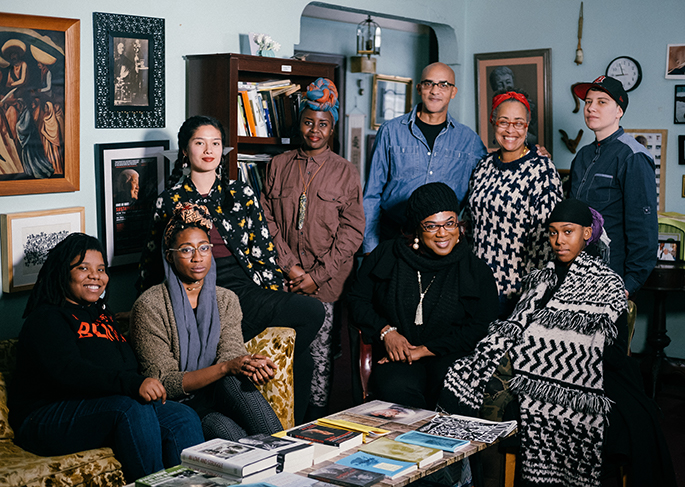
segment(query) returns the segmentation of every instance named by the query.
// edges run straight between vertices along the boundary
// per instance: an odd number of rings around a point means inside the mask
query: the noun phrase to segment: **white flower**
[[[261,34],[257,34],[253,37],[253,41],[258,45],[259,50],[269,50],[276,51],[280,50],[281,45],[273,40],[270,35]]]

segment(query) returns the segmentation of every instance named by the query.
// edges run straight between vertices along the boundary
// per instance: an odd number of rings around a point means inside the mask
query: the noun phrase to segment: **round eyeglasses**
[[[197,247],[186,246],[176,249],[171,248],[167,250],[171,251],[178,252],[180,257],[184,259],[191,259],[195,255],[196,251],[202,256],[206,256],[210,254],[213,246],[212,244],[203,244]]]

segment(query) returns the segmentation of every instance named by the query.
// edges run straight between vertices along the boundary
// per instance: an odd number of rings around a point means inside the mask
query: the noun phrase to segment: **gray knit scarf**
[[[171,265],[164,259],[164,265],[166,276],[165,284],[169,293],[176,323],[178,333],[180,353],[180,370],[185,371],[192,371],[201,369],[212,365],[216,358],[221,326],[216,295],[216,264],[212,256],[210,270],[206,276],[198,298],[197,316],[191,306],[182,282]]]
[[[548,289],[556,286],[554,263],[550,262],[545,269],[534,271],[524,279],[522,296],[509,319],[491,323],[487,337],[480,341],[472,355],[456,361],[447,373],[439,407],[443,411],[476,416],[483,400],[484,388],[505,353],[509,353],[515,372],[509,388],[519,397],[521,416],[520,435],[522,478],[536,485],[599,486],[604,428],[612,402],[603,393],[603,353],[605,344],[611,344],[617,337],[616,320],[628,308],[622,279],[598,259],[582,252],[574,261],[561,285],[544,307],[537,306]]]

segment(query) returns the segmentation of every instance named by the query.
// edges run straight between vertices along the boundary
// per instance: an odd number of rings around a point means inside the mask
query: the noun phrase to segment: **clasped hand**
[[[288,274],[288,287],[289,291],[301,294],[313,295],[317,293],[319,289],[310,274],[305,272],[299,265],[293,266]]]
[[[377,364],[382,364],[390,362],[404,362],[409,364],[422,358],[435,355],[424,346],[413,346],[403,335],[396,331],[392,331],[386,334],[383,341],[386,351],[386,356],[379,360]]]
[[[256,354],[241,356],[224,363],[229,367],[227,373],[233,375],[244,375],[257,384],[262,384],[267,382],[275,376],[275,372],[277,368],[274,362],[269,358],[263,355]]]

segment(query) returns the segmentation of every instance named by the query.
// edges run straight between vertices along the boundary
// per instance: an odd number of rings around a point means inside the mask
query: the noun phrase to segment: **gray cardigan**
[[[178,333],[170,297],[165,284],[160,284],[150,288],[139,297],[134,304],[131,314],[131,329],[130,333],[131,343],[140,363],[140,372],[145,376],[159,379],[165,388],[169,399],[179,399],[187,396],[182,387],[182,382],[185,372],[180,370],[179,363],[180,357]],[[238,298],[234,292],[217,286],[216,293],[221,325],[220,336],[215,363],[226,361],[248,353],[243,342],[241,326],[242,314]]]

